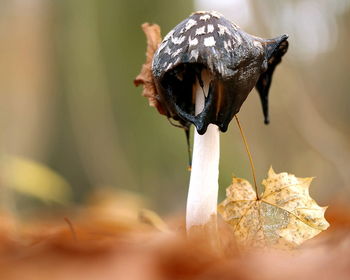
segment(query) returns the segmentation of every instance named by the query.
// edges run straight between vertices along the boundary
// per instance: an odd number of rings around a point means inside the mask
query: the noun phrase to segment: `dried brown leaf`
[[[143,91],[142,95],[147,98],[148,98],[150,106],[157,108],[160,114],[166,115],[165,111],[159,102],[157,98],[158,93],[157,92],[152,73],[152,62],[154,54],[162,40],[160,31],[160,27],[156,24],[142,23],[142,28],[147,38],[147,42],[146,61],[142,66],[140,74],[135,78],[134,83],[136,86],[143,85]]]
[[[106,206],[105,196],[93,201],[86,213],[83,208],[69,216],[77,238],[75,239],[71,231],[60,215],[58,218],[51,217],[49,221],[26,222],[24,232],[20,223],[12,216],[0,214],[0,279],[13,280],[23,279],[30,280],[48,279],[52,280],[71,279],[80,280],[109,279],[152,280],[175,279],[196,280],[213,279],[270,280],[293,279],[303,280],[316,279],[350,279],[350,233],[348,224],[332,225],[333,231],[329,231],[320,238],[316,239],[296,252],[270,250],[266,252],[256,251],[246,255],[238,253],[233,245],[229,255],[219,255],[207,244],[186,238],[183,216],[175,216],[171,228],[175,234],[162,233],[142,223],[136,224],[137,215],[126,214],[131,223],[128,228],[116,209],[131,207],[130,211],[135,213],[134,204],[124,197],[113,199],[109,192]],[[350,220],[348,208],[338,204],[339,212],[326,214],[333,214],[333,220],[346,218]],[[226,230],[227,224],[218,223],[221,240],[224,235],[228,234],[227,239],[231,239],[231,232]],[[226,249],[228,244],[223,244]]]
[[[262,183],[266,189],[258,200],[255,192],[249,182],[243,179],[237,178],[233,178],[233,182],[227,189],[227,198],[219,204],[218,209],[223,218],[228,224],[232,226],[234,235],[238,244],[244,247],[263,247],[286,248],[294,248],[328,228],[329,224],[324,217],[326,207],[321,207],[309,196],[309,188],[312,178],[298,178],[291,174],[285,173],[276,174],[271,167],[268,173],[268,177]]]

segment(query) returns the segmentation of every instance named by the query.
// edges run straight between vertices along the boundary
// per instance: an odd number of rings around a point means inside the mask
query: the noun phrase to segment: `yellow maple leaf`
[[[309,187],[313,178],[298,178],[293,175],[284,172],[277,174],[270,168],[267,179],[262,180],[265,190],[259,199],[250,183],[246,180],[234,177],[231,185],[227,188],[226,193],[227,198],[218,205],[218,211],[226,222],[232,226],[233,232],[238,245],[244,247],[255,247],[290,248],[294,248],[328,228],[330,224],[324,219],[324,214],[327,207],[321,207],[309,196]]]

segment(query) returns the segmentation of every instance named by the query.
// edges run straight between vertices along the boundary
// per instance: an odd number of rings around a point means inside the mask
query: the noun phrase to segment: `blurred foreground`
[[[57,218],[43,219],[21,223],[10,215],[2,214],[0,218],[0,278],[8,280],[26,279],[30,280],[55,279],[123,279],[134,280],[205,279],[264,279],[268,280],[281,279],[350,279],[350,223],[349,208],[341,206],[330,208],[326,216],[331,224],[331,228],[317,237],[307,242],[296,251],[238,251],[227,227],[220,221],[220,237],[222,241],[222,252],[213,252],[200,240],[186,240],[183,219],[176,217],[168,218],[166,227],[155,213],[140,211],[142,204],[139,198],[129,194],[116,194],[97,194],[87,207],[67,213],[66,218],[62,215]]]

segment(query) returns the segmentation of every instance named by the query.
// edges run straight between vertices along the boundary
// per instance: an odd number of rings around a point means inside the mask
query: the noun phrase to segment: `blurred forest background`
[[[142,88],[134,88],[133,81],[145,60],[146,40],[140,26],[144,21],[161,25],[163,36],[194,10],[217,10],[236,23],[249,33],[263,37],[270,38],[286,33],[290,36],[290,49],[276,71],[270,92],[270,125],[265,127],[258,94],[253,90],[243,106],[239,115],[253,155],[259,183],[272,165],[276,172],[287,171],[301,177],[316,176],[310,192],[323,206],[339,198],[349,200],[350,186],[350,97],[349,93],[350,81],[350,0],[214,0],[179,1],[161,0],[113,0],[0,0],[0,143],[1,151],[0,172],[1,206],[23,215],[38,213],[50,213],[71,205],[79,205],[98,193],[106,193],[131,191],[148,200],[148,207],[164,214],[184,211],[189,178],[187,150],[184,132],[170,125],[166,118],[158,114],[141,95]],[[221,137],[220,201],[233,175],[252,179],[248,159],[236,125],[232,122],[227,133]]]

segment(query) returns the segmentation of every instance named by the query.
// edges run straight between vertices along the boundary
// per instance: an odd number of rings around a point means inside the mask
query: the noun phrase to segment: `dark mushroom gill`
[[[256,85],[262,101],[265,120],[267,120],[267,99],[273,71],[286,51],[288,46],[286,34],[276,39],[267,40],[247,34],[234,24],[216,12],[196,12],[186,19],[169,32],[154,55],[152,67],[153,75],[158,95],[158,100],[166,112],[168,117],[178,121],[182,126],[187,127],[194,123],[199,134],[204,134],[210,123],[218,125],[221,131],[225,132],[234,115],[238,113],[249,93]],[[197,79],[201,82],[201,74],[204,69],[210,72],[209,92],[205,100],[204,110],[198,115],[194,114],[193,86]]]

